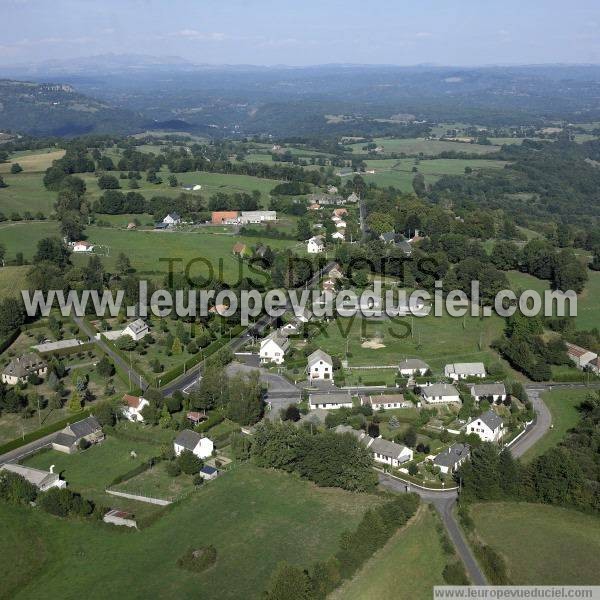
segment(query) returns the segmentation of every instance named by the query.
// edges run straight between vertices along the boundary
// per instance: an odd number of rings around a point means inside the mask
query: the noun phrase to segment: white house
[[[276,211],[268,210],[259,210],[255,211],[242,211],[238,221],[242,224],[255,224],[259,223],[272,221],[276,221],[277,215]]]
[[[445,367],[445,376],[455,381],[459,381],[459,380],[473,377],[480,378],[486,378],[486,372],[484,364],[479,362],[480,363],[463,363],[447,364]]]
[[[149,405],[149,403],[145,398],[126,394],[123,397],[124,405],[122,409],[122,414],[129,420],[133,422],[143,422],[144,418],[142,412],[145,407]]]
[[[333,240],[344,241],[345,239],[345,231],[336,231],[336,232],[331,235],[333,236],[331,236]]]
[[[287,336],[291,336],[298,335],[301,329],[301,324],[297,322],[288,322],[279,329],[281,335]]]
[[[404,463],[412,460],[414,455],[413,450],[405,446],[380,438],[373,439],[366,436],[362,441],[366,445],[368,450],[372,453],[375,461],[381,463],[394,467],[397,467]]]
[[[599,357],[597,354],[579,346],[566,342],[567,349],[567,353],[569,357],[575,364],[577,368],[582,369],[584,368],[595,359]]]
[[[430,369],[429,365],[423,361],[419,359],[405,359],[400,362],[398,370],[401,376],[405,377],[420,376],[424,376]]]
[[[213,453],[214,447],[213,441],[206,437],[202,437],[199,433],[189,429],[181,430],[174,441],[174,451],[176,456],[179,456],[184,450],[188,450],[197,456],[198,458],[203,459],[210,457]]]
[[[421,395],[426,402],[431,404],[450,403],[460,402],[460,398],[458,390],[452,385],[444,383],[433,384],[421,387]]]
[[[54,472],[54,465],[50,466],[50,471],[45,471],[13,463],[6,463],[0,467],[0,479],[2,478],[1,471],[11,472],[21,476],[30,483],[37,487],[42,492],[55,487],[62,488],[66,487],[66,481],[60,479],[60,475]]]
[[[131,323],[122,331],[121,335],[127,335],[136,341],[141,339],[146,336],[149,332],[149,328],[147,323],[143,319],[139,318]]]
[[[459,468],[461,464],[469,458],[470,454],[470,447],[468,444],[456,443],[434,457],[433,464],[438,467],[443,474],[453,473]]]
[[[371,407],[373,411],[403,408],[409,408],[414,405],[410,402],[405,400],[403,394],[389,394],[391,395],[363,396],[360,400],[362,405]]]
[[[352,408],[353,404],[352,399],[349,392],[343,392],[339,391],[337,392],[309,394],[309,406],[310,410],[322,409],[329,410],[334,410],[342,408]]]
[[[56,434],[52,442],[52,449],[69,454],[76,452],[82,439],[91,444],[101,443],[105,438],[101,425],[94,416],[89,416],[84,419],[71,424],[66,427]]]
[[[289,348],[290,343],[289,340],[278,332],[273,332],[261,341],[259,354],[261,363],[269,363],[282,364],[284,361],[285,354]]]
[[[14,357],[3,370],[1,378],[3,383],[10,385],[15,385],[19,383],[26,383],[29,375],[36,375],[39,377],[45,377],[48,371],[48,364],[38,355],[34,353],[29,353],[19,357]]]
[[[357,194],[353,192],[347,198],[347,202],[350,203],[357,203],[359,200],[359,198]]]
[[[343,229],[345,230],[347,226],[347,224],[345,221],[341,220],[335,223],[337,229]]]
[[[497,442],[502,438],[505,432],[502,418],[496,413],[490,409],[478,417],[475,418],[466,424],[466,430],[467,434],[476,434],[482,441]]]
[[[325,246],[323,236],[314,236],[307,241],[307,252],[310,254],[314,254],[321,253],[325,250]]]
[[[307,370],[309,381],[322,380],[333,380],[333,362],[331,356],[319,349],[308,356],[307,363]]]
[[[474,399],[478,402],[484,399],[490,400],[494,402],[506,400],[507,396],[505,385],[502,383],[493,383],[491,384],[474,384],[470,386],[470,392]]]
[[[593,360],[589,362],[587,366],[591,371],[597,375],[600,375],[600,358],[596,358]]]
[[[164,217],[162,223],[170,227],[173,226],[177,225],[181,223],[181,217],[178,213],[174,212],[173,212]]]
[[[76,241],[71,244],[72,251],[76,253],[87,252],[92,252],[94,248],[94,245],[88,242],[84,241]]]

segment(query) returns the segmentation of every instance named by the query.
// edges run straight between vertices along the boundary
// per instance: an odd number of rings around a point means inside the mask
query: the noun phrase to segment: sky
[[[572,63],[600,63],[600,2],[596,0],[506,0],[499,2],[487,0],[278,0],[0,0],[0,64],[36,63],[51,59],[63,59],[109,53],[180,57],[198,64],[301,65],[339,63],[414,65],[428,63],[463,66],[493,64]]]

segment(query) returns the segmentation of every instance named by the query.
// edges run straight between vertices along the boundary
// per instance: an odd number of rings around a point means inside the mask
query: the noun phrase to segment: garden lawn
[[[426,506],[422,506],[408,525],[393,536],[390,541],[369,560],[356,576],[331,595],[331,600],[359,600],[381,598],[392,598],[399,600],[429,600],[432,596],[434,586],[444,584],[442,573],[447,561],[441,546],[435,523],[435,518]]]
[[[411,317],[401,319],[407,326],[387,320],[377,321],[355,318],[340,318],[331,321],[324,332],[316,334],[311,340],[314,345],[329,353],[344,358],[347,342],[349,354],[348,362],[350,366],[383,366],[396,365],[404,358],[421,358],[430,365],[435,374],[439,375],[446,363],[482,361],[486,362],[499,361],[498,357],[488,345],[499,336],[502,330],[502,320],[495,316],[483,319],[467,317],[463,320],[445,315],[441,317],[414,317],[412,335],[410,333]],[[364,348],[360,345],[366,340],[372,340],[378,338],[385,347],[377,349]],[[361,374],[365,382],[370,376],[368,370]]]
[[[580,389],[555,389],[543,393],[542,398],[551,412],[553,428],[548,431],[532,448],[527,451],[523,457],[524,462],[531,461],[553,447],[557,446],[565,437],[569,429],[573,428],[579,421],[580,414],[577,408],[591,392],[590,390]]]
[[[509,580],[516,585],[600,585],[600,522],[596,517],[564,508],[536,504],[516,503],[475,504],[471,509],[478,536],[504,557],[507,563]]]
[[[203,486],[169,511],[150,527],[137,532],[125,532],[74,520],[60,520],[26,507],[15,508],[0,504],[0,516],[13,538],[3,534],[1,545],[5,555],[20,556],[31,548],[32,536],[18,536],[27,523],[41,538],[38,555],[48,548],[47,558],[41,565],[25,557],[23,561],[30,565],[29,571],[22,574],[25,585],[11,596],[17,598],[59,597],[63,599],[116,597],[126,599],[167,598],[259,599],[277,565],[283,559],[299,566],[310,566],[314,561],[328,558],[337,550],[341,532],[356,527],[366,509],[381,501],[377,496],[355,494],[336,489],[321,489],[286,473],[259,469],[249,465],[244,465]],[[217,548],[217,563],[207,573],[197,574],[178,569],[176,562],[190,547],[198,548],[212,543]],[[18,584],[19,570],[12,573],[13,591]]]

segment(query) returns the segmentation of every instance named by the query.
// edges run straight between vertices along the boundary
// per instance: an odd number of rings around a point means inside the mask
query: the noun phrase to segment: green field
[[[435,525],[434,515],[423,505],[411,522],[391,538],[389,542],[368,561],[352,580],[348,582],[331,595],[331,600],[359,600],[381,598],[392,598],[400,600],[429,600],[432,596],[434,586],[444,584],[442,575],[447,559],[443,552]]]
[[[551,448],[556,446],[565,436],[569,429],[573,428],[579,421],[580,416],[577,408],[591,391],[583,389],[556,389],[542,393],[542,397],[551,412],[553,428],[548,431],[541,440],[524,455],[523,460],[530,461],[539,456]]]
[[[59,597],[64,598],[181,598],[192,597],[218,599],[260,598],[276,565],[283,559],[301,567],[326,558],[336,552],[341,531],[355,528],[367,508],[381,501],[376,496],[355,494],[336,489],[322,489],[283,472],[269,471],[244,465],[203,486],[148,528],[138,532],[122,532],[88,522],[60,520],[29,508],[0,505],[0,523],[3,533],[0,548],[12,561],[4,561],[0,570],[5,596],[21,598]],[[216,565],[207,573],[195,574],[177,568],[176,561],[189,547],[200,547],[213,543],[218,553]]]
[[[474,519],[478,536],[503,556],[507,562],[509,580],[516,585],[600,585],[600,522],[597,517],[562,508],[543,505],[519,503],[475,504],[471,509],[471,515]]]
[[[450,151],[457,152],[484,154],[496,152],[500,148],[497,146],[435,140],[429,140],[422,138],[413,138],[409,139],[397,138],[377,138],[372,141],[383,147],[386,153],[404,153],[412,155],[437,155],[441,153]],[[355,154],[360,154],[365,152],[361,149],[366,144],[363,142],[350,146]]]
[[[18,163],[23,169],[22,173],[43,172],[52,165],[53,161],[62,158],[66,150],[53,148],[48,148],[41,150],[20,151],[12,153],[8,162],[0,164],[0,173],[10,173],[11,164]]]
[[[412,170],[415,165],[414,159],[390,159],[376,160],[366,160],[368,170],[375,169],[375,174],[363,174],[365,181],[376,184],[381,187],[392,186],[407,192],[413,191],[412,184],[415,174]],[[417,166],[418,171],[424,175],[426,183],[432,186],[442,175],[457,175],[464,174],[465,167],[471,167],[474,171],[491,168],[503,168],[506,162],[502,161],[480,159],[476,160],[452,159],[436,159],[432,160],[421,160]]]
[[[20,290],[27,288],[26,281],[26,274],[30,267],[26,266],[7,266],[0,268],[0,300],[6,297],[13,296],[20,296]]]
[[[53,211],[53,207],[57,196],[56,192],[49,191],[42,185],[42,173],[27,173],[25,172],[14,175],[10,174],[2,176],[9,187],[0,188],[0,210],[8,219],[14,211],[23,216],[27,210],[34,216],[37,212],[41,212],[48,217]]]
[[[463,320],[445,315],[442,317],[402,318],[407,327],[388,321],[379,321],[343,318],[331,321],[325,332],[320,333],[311,339],[311,343],[329,353],[343,357],[347,346],[350,355],[348,359],[349,366],[383,366],[396,365],[404,358],[421,358],[429,364],[436,375],[440,375],[445,364],[453,362],[463,362],[499,360],[494,351],[489,348],[490,343],[500,335],[503,323],[499,317],[492,317],[480,320],[476,318],[467,317]],[[385,346],[377,349],[362,347],[363,342],[377,340]],[[363,373],[363,379],[369,378],[369,370]],[[412,334],[407,332],[412,320]],[[362,329],[362,323],[366,324],[366,329]]]

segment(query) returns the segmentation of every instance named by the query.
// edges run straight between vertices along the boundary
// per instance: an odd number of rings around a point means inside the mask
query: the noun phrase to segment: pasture
[[[428,600],[432,597],[433,587],[444,584],[442,572],[448,559],[444,554],[435,525],[435,516],[423,505],[415,517],[405,527],[395,534],[385,546],[374,555],[352,579],[343,585],[330,596],[331,600],[359,600],[374,598],[393,598],[399,600]]]
[[[0,188],[0,210],[8,219],[14,211],[22,216],[27,210],[34,216],[39,212],[43,213],[45,216],[49,216],[54,210],[54,204],[57,196],[56,192],[49,191],[43,186],[41,173],[31,173],[24,172],[14,175],[10,174],[2,175],[8,187]]]
[[[486,503],[473,505],[470,511],[479,537],[503,556],[508,566],[508,576],[511,583],[517,585],[600,585],[600,523],[596,517],[568,509],[545,505],[521,503]]]
[[[30,267],[26,266],[8,266],[0,268],[0,300],[1,300],[7,297],[20,297],[20,291],[27,288],[26,275]]]
[[[434,139],[416,138],[377,138],[372,141],[383,147],[386,153],[404,153],[408,155],[421,155],[434,156],[444,152],[463,152],[472,154],[474,153],[483,155],[495,152],[499,150],[499,146],[489,145],[482,145],[459,142],[442,141]],[[362,142],[350,146],[355,154],[362,154],[366,151],[361,150],[366,143]]]
[[[260,598],[274,569],[283,559],[299,566],[307,566],[332,555],[337,549],[341,532],[356,527],[365,510],[381,501],[377,496],[350,493],[337,489],[322,489],[286,473],[259,469],[249,465],[243,465],[210,482],[176,505],[149,528],[136,532],[126,532],[76,520],[60,520],[28,507],[0,506],[0,522],[3,532],[0,548],[15,559],[0,568],[5,594],[22,598],[63,597],[67,589],[71,598],[81,597],[92,598],[205,597],[213,599]],[[211,543],[217,548],[217,563],[208,573],[196,574],[177,568],[177,559],[190,547],[200,547]],[[96,475],[90,462],[88,478],[106,480],[104,473]],[[113,506],[120,507],[121,499],[112,498]],[[32,540],[36,540],[35,557],[31,554]],[[132,574],[143,574],[132,585]],[[320,516],[318,526],[313,522],[316,514]],[[84,465],[87,452],[80,455]],[[36,535],[22,535],[31,531]]]
[[[16,152],[11,155],[9,161],[5,163],[0,163],[0,174],[6,173],[10,173],[11,164],[18,163],[23,169],[22,173],[43,172],[52,165],[53,161],[62,158],[65,153],[65,149],[48,148],[43,150],[36,150]]]

